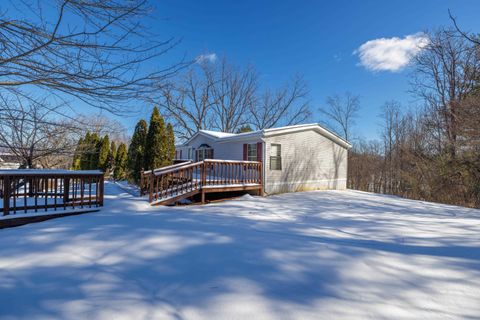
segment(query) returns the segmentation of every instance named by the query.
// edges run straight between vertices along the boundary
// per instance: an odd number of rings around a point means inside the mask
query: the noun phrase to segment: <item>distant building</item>
[[[21,163],[21,159],[17,156],[13,154],[9,153],[0,153],[0,169],[17,169],[20,167]]]

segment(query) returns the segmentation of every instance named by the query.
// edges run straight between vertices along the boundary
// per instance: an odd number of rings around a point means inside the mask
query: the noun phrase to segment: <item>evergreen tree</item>
[[[111,173],[115,166],[115,161],[117,150],[116,146],[115,141],[112,141],[111,144],[109,153],[108,157],[109,171]]]
[[[99,149],[98,164],[98,168],[102,170],[103,172],[107,172],[108,171],[110,166],[109,165],[108,159],[110,150],[110,143],[109,136],[107,135],[100,140],[99,144],[100,148]]]
[[[83,145],[81,149],[80,164],[80,169],[83,170],[88,170],[90,167],[90,155],[89,151],[91,144],[91,136],[90,132],[86,132],[84,140],[83,138]]]
[[[115,141],[112,141],[111,144],[110,148],[110,152],[111,158],[112,156],[114,160],[116,157],[117,149]]]
[[[166,146],[167,154],[166,165],[170,165],[173,161],[175,157],[175,138],[173,128],[172,126],[169,122],[166,129]]]
[[[248,125],[244,125],[240,127],[237,131],[237,133],[243,133],[252,132],[253,130],[250,125],[246,124]]]
[[[114,179],[118,180],[122,180],[126,178],[127,153],[127,149],[125,144],[124,143],[120,143],[116,153],[115,164],[114,175]]]
[[[128,149],[128,175],[132,178],[134,182],[138,183],[140,178],[140,172],[144,167],[145,163],[144,159],[145,151],[145,147],[147,135],[147,125],[146,121],[142,119],[137,124]]]
[[[151,117],[145,146],[144,160],[145,166],[144,165],[145,170],[155,169],[164,166],[167,162],[166,137],[165,123],[163,119],[159,113],[158,108],[154,107]]]
[[[78,142],[75,150],[73,159],[72,164],[72,170],[81,170],[81,160],[83,152],[84,143],[84,139],[81,137]]]
[[[89,165],[88,170],[93,170],[100,169],[99,161],[99,157],[101,145],[101,140],[98,135],[97,133],[93,133],[92,135],[91,133],[91,141],[90,143],[88,153],[89,151]]]

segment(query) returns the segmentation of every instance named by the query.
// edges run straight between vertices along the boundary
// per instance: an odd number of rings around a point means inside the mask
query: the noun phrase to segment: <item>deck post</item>
[[[154,172],[153,170],[151,171],[149,190],[149,202],[151,203],[153,200],[154,184]]]
[[[206,184],[206,164],[205,159],[202,163],[201,172],[201,202],[202,204],[205,203],[205,192],[204,188]]]
[[[100,178],[99,188],[99,192],[98,192],[100,199],[97,199],[98,202],[99,200],[99,206],[103,206],[104,204],[104,175],[102,174]]]
[[[34,193],[34,189],[33,180],[32,178],[27,179],[29,180],[25,180],[28,181],[28,195],[29,197],[33,197]],[[27,184],[25,187],[25,192],[27,189]]]
[[[70,181],[70,177],[65,177],[64,180],[64,186],[63,184],[64,189],[63,198],[63,202],[66,203],[69,201]],[[38,190],[35,191],[38,192]]]
[[[264,196],[263,178],[263,171],[262,162],[259,162],[258,171],[259,169],[259,182],[260,186],[259,193],[260,196]]]
[[[4,216],[9,215],[10,207],[9,209],[10,203],[10,193],[11,191],[10,178],[9,176],[5,176],[3,182],[4,191],[3,194],[3,214]]]

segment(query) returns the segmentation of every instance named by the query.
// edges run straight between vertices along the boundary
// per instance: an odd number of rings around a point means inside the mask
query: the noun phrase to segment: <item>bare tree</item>
[[[234,133],[242,126],[247,123],[247,119],[246,115],[255,105],[257,85],[257,76],[253,67],[249,66],[242,70],[228,64],[225,58],[219,64],[202,66],[207,79],[207,83],[212,84],[212,93],[213,128],[225,132]]]
[[[348,165],[348,188],[372,192],[382,192],[383,180],[384,176],[382,168],[383,168],[382,144],[379,140],[367,141],[359,140],[349,152]]]
[[[464,149],[466,148],[475,150],[480,153],[480,93],[472,93],[470,96],[463,100],[459,107],[458,114],[458,122],[461,123],[459,129],[459,133],[462,138],[460,143]]]
[[[397,189],[398,180],[397,175],[399,171],[399,166],[401,161],[398,161],[399,152],[398,148],[399,146],[399,142],[401,115],[401,105],[395,101],[389,101],[385,103],[379,116],[383,119],[382,130],[381,135],[383,139],[384,169],[383,189],[385,193],[394,193]]]
[[[93,115],[81,115],[72,120],[65,120],[72,129],[72,133],[75,137],[76,140],[84,136],[86,132],[95,133],[99,136],[103,136],[108,135],[111,141],[122,142],[128,145],[128,137],[126,134],[126,130],[123,124],[118,121],[104,115],[100,114]]]
[[[419,55],[415,57],[415,66],[412,85],[414,93],[425,101],[432,112],[437,113],[439,122],[436,126],[442,130],[442,136],[443,144],[451,155],[455,157],[458,132],[458,109],[461,102],[469,96],[477,84],[480,77],[480,57],[475,47],[470,44],[466,39],[455,30],[443,29],[428,35],[429,39],[428,43]]]
[[[153,94],[164,80],[179,68],[178,64],[161,69],[149,67],[151,71],[146,72],[142,65],[162,55],[175,45],[173,39],[159,41],[142,26],[142,22],[151,10],[147,0],[122,1],[118,0],[53,0],[37,1],[23,0],[21,1],[10,1],[10,5],[0,13],[0,89],[4,91],[27,94],[33,87],[63,99],[70,97],[96,107],[114,112],[122,112],[126,104]]]
[[[182,139],[188,139],[199,130],[203,129],[234,133],[248,125],[254,129],[260,129],[283,125],[288,125],[302,123],[309,118],[310,112],[307,98],[308,92],[305,82],[298,76],[292,82],[275,91],[267,91],[260,96],[260,92],[257,73],[253,67],[239,68],[229,64],[225,58],[217,62],[213,63],[207,60],[198,61],[183,75],[176,78],[171,85],[162,88],[160,98],[157,102],[165,116],[174,122],[178,137]]]
[[[162,111],[170,121],[174,122],[174,126],[177,136],[181,139],[187,139],[194,135],[198,130],[205,129],[209,129],[213,128],[212,110],[214,102],[213,99],[213,84],[210,78],[206,78],[203,73],[192,69],[182,76],[178,78],[170,85],[164,87],[161,91],[161,96],[158,103]]]
[[[53,119],[51,108],[47,108],[42,104],[24,101],[19,97],[13,99],[0,95],[0,130],[0,147],[7,149],[18,157],[22,159],[22,167],[31,168],[37,166],[39,160],[54,156],[62,156],[69,155],[73,141],[68,139],[70,133],[72,128],[68,123],[63,122],[59,122]]]
[[[321,114],[328,118],[324,121],[321,122],[331,123],[329,124],[341,132],[342,137],[348,140],[351,138],[351,129],[354,124],[360,110],[360,97],[349,92],[347,92],[342,96],[337,94],[332,96],[327,97],[326,106],[319,109]]]
[[[292,125],[302,123],[308,120],[311,115],[308,97],[308,88],[302,77],[296,76],[292,81],[276,91],[267,90],[257,99],[257,103],[252,105],[250,111],[251,117],[250,122],[258,129],[269,128],[284,125]]]

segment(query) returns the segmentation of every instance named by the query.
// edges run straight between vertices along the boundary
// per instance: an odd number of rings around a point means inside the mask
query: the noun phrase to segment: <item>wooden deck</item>
[[[57,170],[0,170],[0,209],[4,216],[15,215],[21,213],[54,212],[72,210],[81,210],[90,211],[94,208],[103,207],[104,179],[103,173],[99,171],[79,171]]]
[[[141,195],[149,194],[149,202],[153,205],[164,205],[174,203],[180,200],[192,197],[201,193],[201,202],[205,203],[205,195],[209,193],[222,193],[242,191],[255,191],[261,194],[263,193],[262,174],[262,166],[261,162],[251,161],[241,161],[219,160],[208,159],[203,161],[193,163],[189,161],[150,171],[143,172],[141,175]]]

